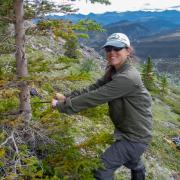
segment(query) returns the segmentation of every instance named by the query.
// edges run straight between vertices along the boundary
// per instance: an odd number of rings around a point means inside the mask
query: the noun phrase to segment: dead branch
[[[0,144],[0,148],[2,148],[6,143],[7,145],[7,142],[11,139],[13,138],[10,136],[7,138],[6,139],[3,143]]]
[[[14,23],[15,21],[15,17],[10,17],[6,16],[2,17],[1,15],[0,20],[0,21],[10,23]]]
[[[21,163],[20,159],[19,150],[14,137],[14,131],[12,131],[11,135],[12,139],[11,137],[15,150],[16,154],[16,158],[17,158],[15,162],[14,169],[15,174],[17,171],[17,164],[20,168],[21,167]]]

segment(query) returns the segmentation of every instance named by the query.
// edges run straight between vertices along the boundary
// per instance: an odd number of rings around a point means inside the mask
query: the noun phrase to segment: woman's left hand
[[[56,99],[52,99],[51,106],[53,109],[56,108],[57,102],[58,104],[58,100]]]

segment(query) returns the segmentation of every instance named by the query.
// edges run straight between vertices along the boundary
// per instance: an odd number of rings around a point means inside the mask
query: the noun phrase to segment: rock
[[[145,163],[146,168],[147,176],[153,180],[160,180],[158,179],[167,180],[175,180],[173,176],[171,171],[165,167],[163,166],[162,165],[160,159],[155,158],[151,156],[147,156],[147,155],[146,153],[146,158],[143,158]]]
[[[172,175],[174,179],[175,180],[180,180],[180,172],[175,172],[173,173],[172,174]]]
[[[96,65],[97,66],[102,70],[104,70],[106,66],[106,60],[100,55],[98,55],[100,54],[93,49],[95,48],[91,48],[86,46],[82,44],[79,46],[81,47],[80,51],[83,57],[83,59],[87,59],[86,60],[88,59],[93,60]]]
[[[163,121],[163,125],[168,128],[179,128],[177,125],[168,121]]]

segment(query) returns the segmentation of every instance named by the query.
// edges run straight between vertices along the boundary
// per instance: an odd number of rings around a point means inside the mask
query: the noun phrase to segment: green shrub
[[[177,114],[180,114],[180,106],[179,102],[177,102],[174,100],[170,98],[165,97],[167,98],[165,98],[161,97],[161,101],[162,100],[173,109],[171,110]]]
[[[5,79],[7,80],[12,79],[16,71],[16,64],[14,59],[10,59],[5,57],[4,58],[1,62],[1,58],[0,61],[0,80],[3,79],[1,80]]]
[[[71,58],[79,58],[80,56],[81,55],[79,50],[78,49],[79,45],[78,40],[78,38],[73,36],[72,37],[67,39],[65,45],[64,44],[65,52],[64,54],[68,57]]]
[[[79,60],[75,58],[72,58],[64,56],[60,56],[58,59],[58,62],[61,63],[69,64],[70,63],[79,63]]]
[[[180,115],[180,108],[178,107],[173,107],[172,110],[174,112],[179,115]]]
[[[83,72],[89,72],[93,70],[95,66],[95,65],[93,61],[94,60],[88,59],[84,61],[81,66],[80,71]]]
[[[91,119],[96,119],[94,120],[103,119],[101,118],[105,115],[108,115],[108,106],[105,104],[103,105],[92,108],[90,108],[80,112],[79,114],[80,114],[87,117]]]
[[[49,83],[45,83],[42,85],[42,89],[49,92],[50,94],[54,92],[54,90],[51,84]]]
[[[173,93],[178,94],[176,95],[180,95],[180,86],[175,87],[171,88]]]
[[[91,79],[91,74],[86,72],[82,72],[78,73],[72,73],[68,76],[65,77],[64,80],[75,81],[92,80]]]
[[[40,55],[35,58],[33,58],[29,61],[28,68],[28,69],[30,73],[35,72],[46,72],[50,70],[49,63],[50,62],[44,59],[44,55]]]
[[[18,99],[16,97],[12,97],[10,98],[1,100],[0,107],[0,112],[5,112],[9,111],[18,107]]]

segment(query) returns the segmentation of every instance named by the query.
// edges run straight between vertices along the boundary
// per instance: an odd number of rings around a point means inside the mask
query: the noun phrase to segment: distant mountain
[[[166,20],[170,22],[174,22],[176,24],[180,25],[180,20],[179,22],[180,16],[180,11],[172,10],[168,10],[164,11],[160,11],[162,12],[156,11],[155,12],[149,11],[135,11],[117,12],[108,12],[101,14],[97,14],[91,13],[87,15],[79,14],[67,15],[63,16],[53,15],[46,16],[49,18],[60,19],[58,18],[65,19],[69,19],[73,22],[77,22],[78,20],[88,18],[94,20],[103,25],[112,24],[112,23],[124,20],[135,21],[144,22],[155,19],[158,20]]]
[[[151,34],[156,32],[153,31],[152,33],[152,29],[151,29],[147,26],[141,23],[137,22],[133,22],[126,20],[125,21],[121,21],[107,25],[103,26],[105,27],[103,28],[107,30],[107,34],[109,35],[113,33],[120,32],[127,34],[131,40],[131,41],[135,41],[140,38],[149,36]]]
[[[115,32],[122,32],[128,35],[132,44],[134,47],[138,56],[142,58],[146,58],[149,55],[155,58],[175,58],[180,57],[180,28],[176,28],[171,30],[160,32],[156,31],[151,31],[153,30],[149,27],[143,24],[136,22],[122,21],[124,22],[115,23],[105,26],[106,32],[102,33],[93,32],[89,33],[90,38],[89,39],[81,40],[81,42],[91,47],[93,47],[98,50],[100,50],[100,48],[105,42],[108,36],[109,35]]]
[[[168,32],[180,27],[180,11],[172,10],[168,10],[159,12],[145,11],[131,11],[116,13],[118,12],[109,12],[102,14],[97,14],[91,13],[87,15],[79,14],[60,16],[56,15],[52,15],[46,16],[46,18],[55,19],[69,19],[73,22],[76,22],[81,19],[90,19],[94,20],[103,25],[105,29],[107,29],[108,33],[117,32],[117,31],[126,32],[126,33],[131,35],[133,33],[129,33],[127,32],[135,30],[133,37],[134,39],[137,35],[137,38],[152,35],[154,34]]]
[[[179,59],[179,63],[180,61],[180,28],[179,30],[165,34],[161,35],[158,34],[153,36],[148,37],[137,42],[137,41],[133,43],[133,45],[135,48],[138,55],[139,56],[143,58],[145,58],[150,55],[151,57],[156,58],[163,58],[167,59],[168,58],[172,58]]]

